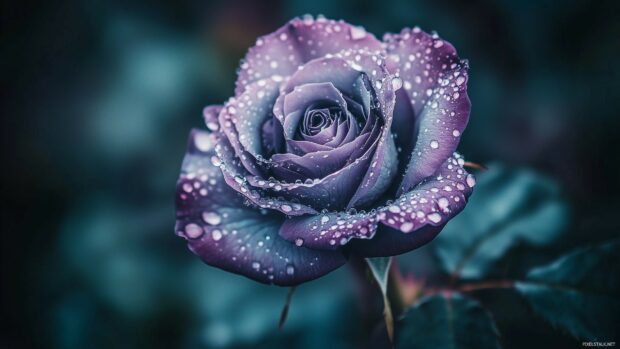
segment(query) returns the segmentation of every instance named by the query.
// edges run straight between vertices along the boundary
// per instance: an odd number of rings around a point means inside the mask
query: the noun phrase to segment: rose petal
[[[248,178],[248,183],[253,186],[261,188],[274,195],[280,195],[285,199],[297,202],[306,207],[314,207],[317,211],[322,209],[335,210],[339,210],[344,209],[367,171],[369,167],[374,153],[379,142],[378,137],[381,128],[376,127],[373,134],[368,136],[368,144],[352,153],[351,158],[355,160],[342,168],[322,178],[308,178],[304,181],[300,181],[285,183],[277,182],[278,191],[274,193],[274,186],[273,182],[267,182],[251,177]],[[358,154],[362,149],[367,149],[364,153]],[[370,143],[371,138],[376,140]],[[304,214],[302,212],[296,215]]]
[[[215,149],[217,154],[212,159],[222,171],[223,177],[229,187],[242,194],[252,203],[262,208],[276,210],[291,216],[311,213],[314,214],[318,212],[310,206],[301,204],[296,201],[288,200],[278,193],[282,188],[282,186],[271,181],[267,182],[263,177],[253,175],[247,171],[243,163],[237,156],[233,148],[225,137],[219,139]],[[258,184],[264,183],[262,187]]]
[[[205,124],[209,130],[214,132],[219,130],[219,126],[218,117],[222,107],[221,105],[213,105],[203,108],[203,114]]]
[[[332,56],[319,58],[307,63],[300,69],[293,74],[281,88],[283,94],[289,93],[295,90],[296,87],[308,84],[324,83],[329,82],[339,91],[346,96],[350,98],[357,98],[359,103],[363,103],[366,95],[362,91],[370,91],[372,87],[383,86],[383,80],[390,75],[384,61],[384,57],[380,53],[358,52],[353,58],[350,51],[344,51]],[[358,56],[360,60],[355,60]]]
[[[229,100],[219,114],[219,123],[221,129],[225,134],[236,155],[242,162],[246,170],[254,175],[264,176],[266,172],[265,165],[261,160],[268,151],[263,149],[263,124],[271,118],[271,110],[278,95],[279,83],[271,79],[264,79],[251,84],[240,96]]]
[[[177,215],[176,232],[187,239],[189,248],[206,263],[219,268],[251,278],[259,282],[284,286],[296,285],[319,277],[337,268],[346,262],[345,256],[338,252],[315,251],[286,241],[279,237],[278,231],[284,216],[273,212],[262,211],[245,206],[242,197],[227,186],[223,180],[220,169],[212,165],[211,157],[215,155],[213,149],[217,141],[217,135],[195,130],[191,133],[188,152],[184,160],[182,171],[177,186]]]
[[[308,248],[333,250],[347,244],[351,239],[350,251],[362,256],[384,256],[400,254],[413,249],[434,236],[446,222],[463,209],[475,183],[472,177],[462,168],[463,160],[456,152],[453,157],[449,158],[434,175],[423,182],[394,202],[383,206],[369,212],[328,213],[319,215],[309,215],[293,217],[286,220],[280,229],[280,235],[290,241],[301,239]],[[387,231],[386,236],[375,234],[378,223],[400,231],[401,236],[395,237]],[[426,226],[439,227],[435,229]],[[383,232],[381,227],[379,234]]]
[[[398,189],[397,196],[405,192],[430,175],[456,150],[461,135],[467,124],[471,107],[467,91],[467,63],[460,60],[453,46],[435,35],[431,36],[417,28],[403,30],[399,35],[387,34],[384,38],[390,60],[389,64],[398,70],[404,90],[397,93],[394,128],[406,165],[404,179]]]
[[[381,49],[381,43],[371,34],[366,32],[361,28],[352,26],[342,21],[329,20],[319,17],[315,20],[306,15],[303,19],[295,18],[273,33],[258,39],[255,46],[250,49],[241,65],[241,69],[236,84],[236,94],[241,93],[247,85],[259,79],[276,75],[284,77],[288,76],[295,72],[300,66],[313,59],[336,53],[345,49],[366,50],[373,51]]]
[[[369,257],[380,256],[389,256],[404,253],[419,247],[431,240],[447,222],[464,208],[475,184],[473,177],[462,168],[464,160],[456,153],[445,162],[436,173],[407,193],[402,196],[384,211],[385,215],[380,217],[382,224],[392,229],[380,229],[372,241],[354,241],[351,245],[351,251],[356,254]]]
[[[302,156],[307,153],[310,153],[318,151],[325,151],[333,149],[333,147],[327,145],[319,144],[313,142],[298,140],[286,140],[289,152],[293,154]]]
[[[366,134],[355,139],[355,140],[335,149],[324,151],[319,151],[306,154],[302,156],[291,154],[275,154],[271,159],[280,166],[273,167],[273,172],[278,176],[279,170],[283,168],[300,174],[296,179],[304,180],[307,178],[322,178],[345,166],[347,162],[351,159],[351,155],[361,148],[368,138],[370,134]]]
[[[297,131],[304,116],[305,110],[312,105],[318,103],[323,103],[338,106],[341,110],[346,111],[346,102],[340,92],[330,82],[312,83],[299,86],[291,92],[279,96],[275,104],[274,113],[276,116],[283,115],[282,123],[285,136],[289,139],[294,139]],[[278,106],[282,106],[281,114]]]

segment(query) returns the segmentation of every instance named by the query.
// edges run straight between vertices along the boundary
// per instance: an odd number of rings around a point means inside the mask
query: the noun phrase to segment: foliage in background
[[[475,225],[501,222],[509,230],[536,220],[536,231],[559,233],[548,243],[524,232],[496,255],[491,244],[461,269],[466,284],[483,278],[526,281],[529,270],[546,266],[572,250],[598,245],[619,236],[620,163],[617,156],[620,100],[617,34],[619,1],[452,1],[337,1],[327,0],[191,2],[147,2],[139,0],[112,2],[70,0],[50,3],[12,2],[1,13],[3,30],[0,67],[7,83],[2,104],[3,177],[2,224],[2,344],[8,347],[75,348],[321,348],[375,348],[373,339],[384,334],[380,289],[365,281],[375,293],[369,295],[346,268],[297,289],[284,330],[277,331],[278,317],[288,290],[257,285],[250,281],[209,268],[192,258],[172,232],[174,184],[186,144],[187,130],[200,125],[203,106],[222,102],[233,91],[234,71],[245,51],[257,36],[271,32],[290,17],[306,13],[344,19],[377,33],[417,25],[447,37],[471,63],[472,116],[459,150],[480,164],[499,161],[543,172],[561,185],[534,184],[552,200],[540,200],[526,192],[536,206],[560,213],[557,199],[562,196],[571,208],[568,222],[519,211],[519,224],[489,216],[498,212],[474,209],[485,188],[479,184],[463,217],[490,218],[470,225],[453,220],[439,238],[455,233],[460,237],[483,232],[465,230]],[[483,289],[464,292],[464,309],[481,315],[470,299],[490,310],[504,348],[581,348],[562,322],[550,325],[536,299],[545,295],[546,289],[534,289],[531,304],[514,289]],[[398,291],[408,304],[442,308],[441,292],[420,300],[421,289],[451,282],[437,248],[441,240],[396,259],[401,275],[389,277],[388,295],[394,300],[395,281],[408,286]],[[519,170],[506,172],[529,187],[529,175]],[[495,202],[501,207],[514,206],[506,197]],[[396,339],[407,335],[396,326]],[[603,319],[612,312],[599,312],[595,317]],[[574,332],[589,333],[589,325]],[[598,308],[600,299],[588,297]],[[504,244],[504,232],[495,237]],[[506,191],[511,186],[497,182]]]

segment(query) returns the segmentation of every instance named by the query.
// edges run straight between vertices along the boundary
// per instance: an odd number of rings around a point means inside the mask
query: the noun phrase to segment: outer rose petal
[[[311,250],[283,240],[278,235],[278,230],[284,218],[281,214],[255,209],[244,205],[243,198],[224,182],[220,169],[212,165],[211,158],[214,154],[214,146],[218,142],[217,135],[195,130],[191,133],[188,151],[184,160],[181,175],[177,185],[177,217],[176,230],[178,235],[185,237],[188,241],[188,247],[206,263],[225,270],[245,276],[260,282],[287,286],[294,285],[317,278],[345,264],[346,260],[342,253]]]
[[[387,34],[385,38],[391,69],[398,71],[403,82],[404,89],[397,94],[394,122],[398,145],[402,148],[407,165],[402,183],[399,187],[397,195],[404,193],[428,176],[432,175],[441,164],[456,150],[460,137],[468,122],[471,107],[467,92],[467,64],[459,59],[453,46],[435,36],[425,33],[418,28],[403,30],[400,35]]]
[[[303,241],[304,245],[311,248],[333,250],[348,243],[352,239],[363,239],[351,241],[351,252],[364,256],[384,256],[400,254],[418,247],[438,233],[446,222],[463,209],[475,183],[475,179],[462,168],[464,160],[456,154],[445,162],[437,172],[393,203],[369,212],[337,213],[293,217],[286,220],[280,229],[280,235],[290,241]],[[396,236],[387,229],[379,229],[379,233],[375,235],[378,223],[397,230],[400,235]]]
[[[281,79],[262,79],[248,86],[244,92],[236,98],[229,99],[219,114],[219,123],[221,131],[225,133],[237,156],[243,163],[246,170],[254,175],[263,176],[265,171],[264,164],[257,160],[262,157],[263,149],[262,139],[263,125],[270,116],[270,112],[278,95],[278,90]]]
[[[204,108],[203,113],[205,124],[210,131],[214,132],[219,130],[219,124],[218,117],[221,110],[223,106],[219,105],[212,105]]]
[[[297,70],[300,66],[313,59],[336,53],[343,50],[348,49],[376,51],[381,49],[381,43],[371,33],[366,33],[363,28],[353,26],[342,21],[328,20],[320,16],[315,20],[305,15],[303,19],[295,18],[275,32],[258,39],[255,46],[250,49],[242,64],[236,84],[236,94],[241,93],[248,84],[259,79],[275,75],[288,76]]]

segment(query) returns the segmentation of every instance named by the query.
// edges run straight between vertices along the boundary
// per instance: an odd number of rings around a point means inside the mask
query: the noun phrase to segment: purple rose
[[[343,265],[351,254],[363,257],[396,255],[412,250],[432,240],[449,220],[463,209],[475,183],[473,176],[465,172],[463,158],[455,151],[470,114],[470,103],[467,93],[468,64],[460,60],[451,44],[416,28],[402,30],[400,34],[385,34],[383,43],[363,29],[344,22],[306,16],[294,19],[273,33],[258,39],[241,64],[234,96],[221,106],[209,106],[203,111],[208,131],[192,130],[177,189],[177,234],[187,239],[189,248],[206,263],[266,283],[294,285],[319,277]]]

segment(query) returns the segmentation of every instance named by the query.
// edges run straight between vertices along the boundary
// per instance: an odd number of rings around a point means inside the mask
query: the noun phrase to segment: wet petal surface
[[[284,215],[271,211],[263,210],[245,205],[243,197],[229,187],[224,181],[221,170],[213,164],[214,148],[219,141],[216,134],[209,134],[202,131],[194,130],[191,135],[187,154],[184,160],[181,175],[177,185],[177,217],[176,230],[177,234],[187,239],[189,248],[206,263],[234,273],[240,274],[260,282],[284,286],[295,285],[321,276],[337,268],[346,262],[345,257],[339,252],[315,251],[279,238],[278,231],[284,219]]]
[[[305,245],[312,248],[334,250],[354,239],[350,246],[351,252],[364,256],[385,256],[399,254],[413,249],[436,235],[447,221],[463,209],[475,183],[475,179],[462,168],[464,161],[462,157],[456,153],[448,159],[435,174],[396,200],[369,212],[356,211],[342,212],[333,212],[316,215],[294,217],[286,220],[280,229],[281,236],[290,241],[304,241]],[[379,224],[397,230],[399,235],[395,235],[388,229],[379,228],[379,233],[375,235]]]
[[[471,107],[467,91],[468,66],[466,62],[460,60],[453,46],[436,35],[427,34],[418,28],[404,30],[399,34],[386,34],[384,38],[389,61],[390,70],[397,71],[402,81],[403,89],[397,92],[394,127],[397,145],[402,149],[400,171],[405,173],[397,194],[404,193],[428,176],[432,175],[439,166],[455,151],[468,121]]]
[[[334,54],[346,49],[375,51],[381,49],[381,43],[372,35],[360,27],[353,26],[343,21],[328,20],[320,16],[315,19],[310,16],[305,16],[301,18],[295,18],[273,33],[258,39],[254,47],[250,49],[242,64],[236,84],[236,94],[242,92],[246,86],[256,80],[275,75],[286,77],[297,71],[298,67],[313,59],[322,57],[329,54]]]

